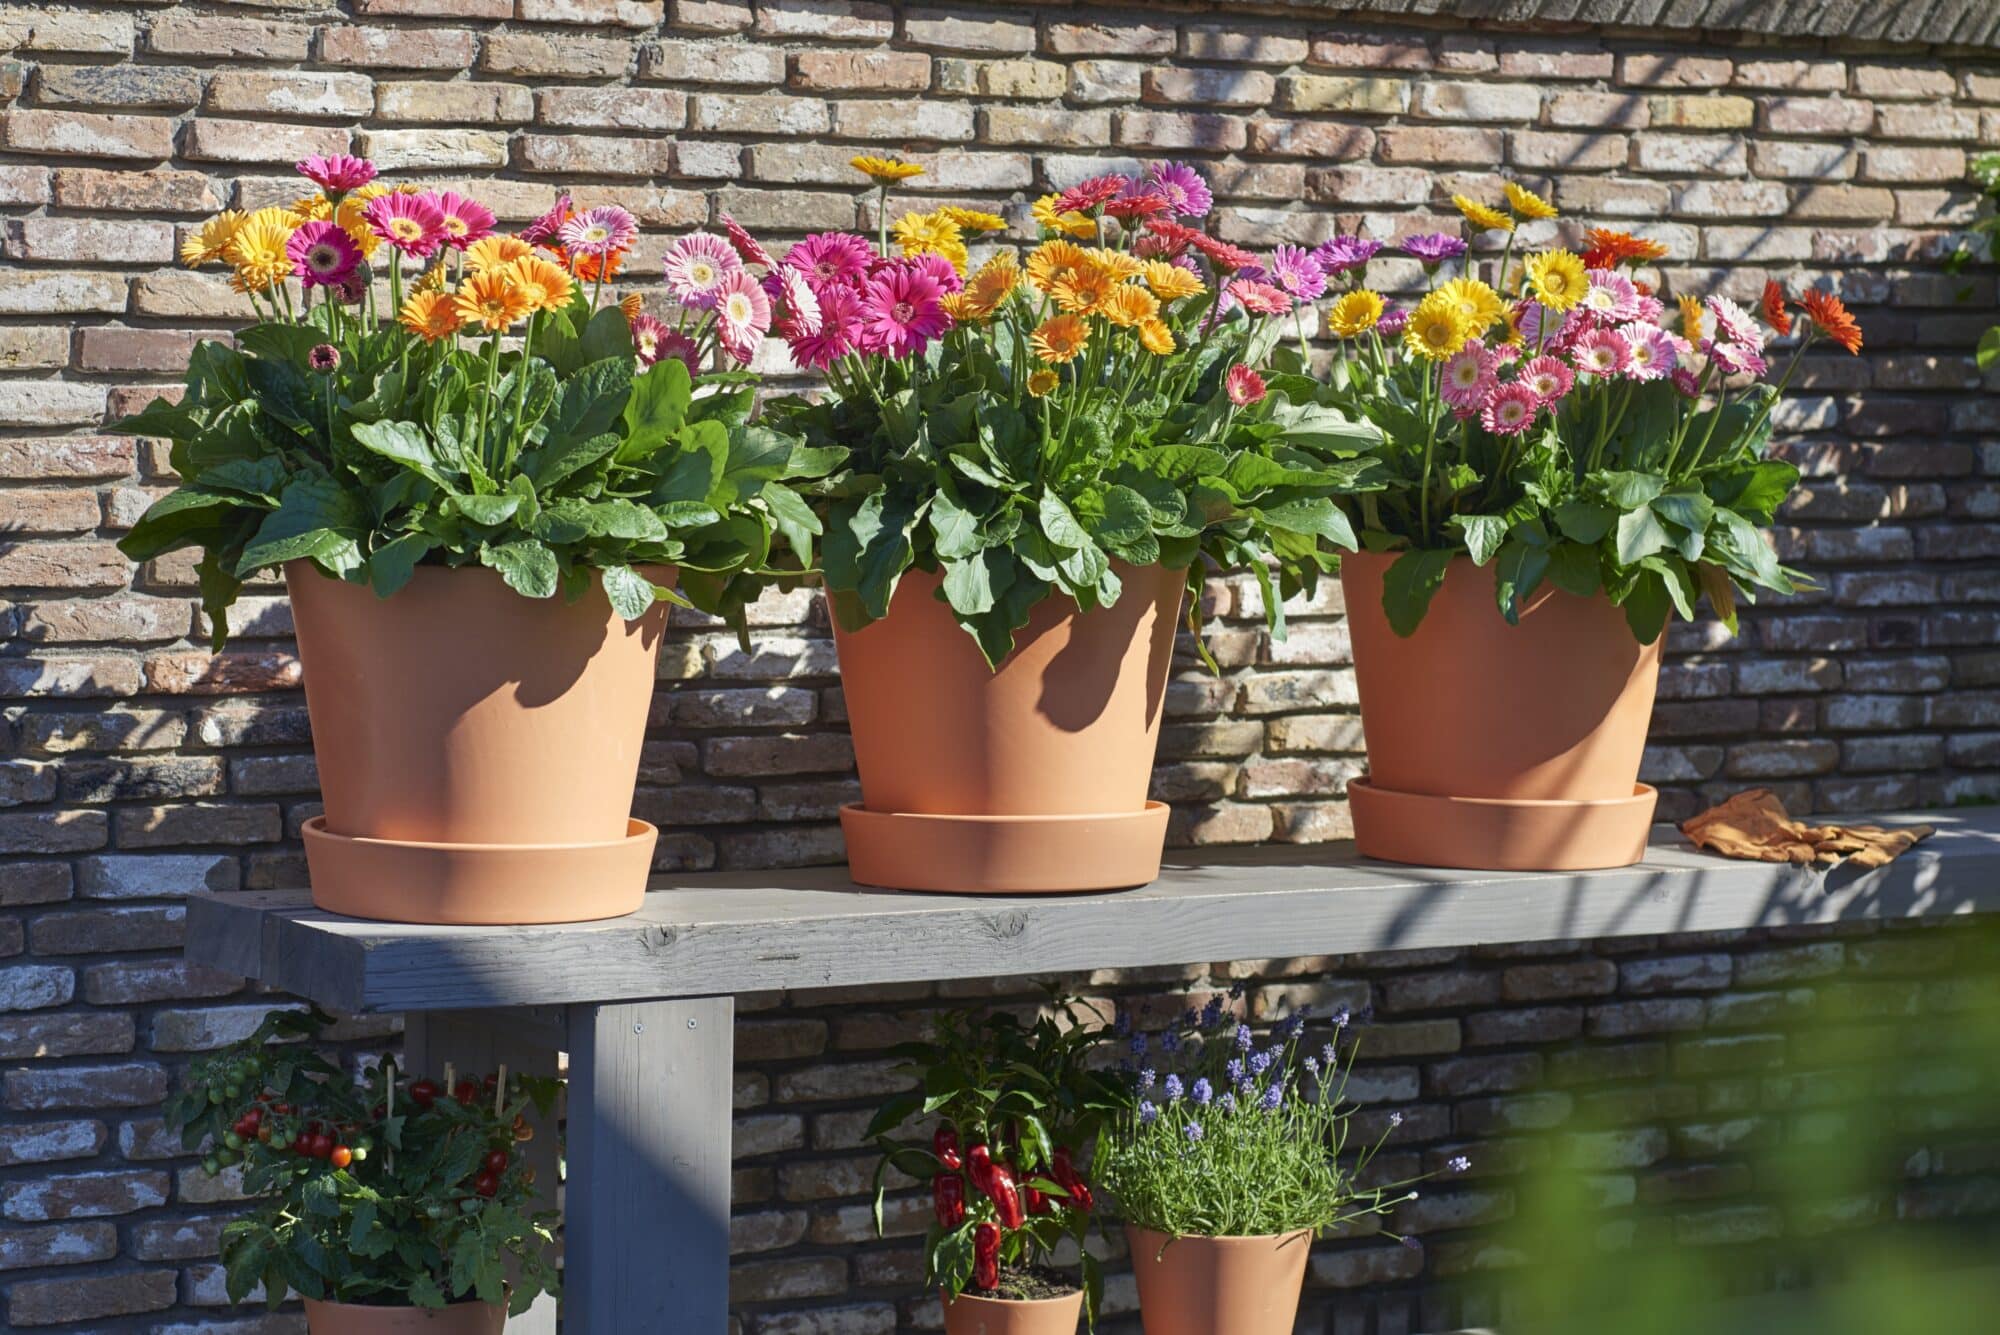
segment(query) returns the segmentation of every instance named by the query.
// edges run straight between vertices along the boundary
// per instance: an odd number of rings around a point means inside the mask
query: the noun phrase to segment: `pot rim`
[[[1311,1238],[1315,1231],[1309,1225],[1283,1232],[1243,1235],[1175,1234],[1133,1223],[1127,1222],[1125,1226],[1128,1232],[1166,1239],[1170,1242],[1192,1241],[1225,1244],[1288,1244],[1291,1240],[1302,1237]]]
[[[1080,1287],[1056,1297],[1033,1299],[1017,1299],[1000,1296],[965,1292],[955,1295],[941,1290],[942,1295],[947,1306],[960,1301],[1001,1304],[1010,1306],[1033,1307],[1063,1304],[1079,1300],[1084,1296],[1084,1290]]]
[[[1634,791],[1630,796],[1607,798],[1500,798],[1447,794],[1430,794],[1391,789],[1374,784],[1367,773],[1349,780],[1350,787],[1357,785],[1391,798],[1419,798],[1428,802],[1445,803],[1469,807],[1540,810],[1587,808],[1604,809],[1641,805],[1654,801],[1658,795],[1656,787],[1635,780]]]
[[[443,1308],[429,1308],[413,1303],[383,1304],[353,1303],[327,1298],[301,1298],[302,1303],[361,1312],[382,1311],[429,1311],[438,1312],[477,1307],[494,1308],[504,1308],[505,1303],[488,1303],[473,1297],[447,1303]]]
[[[495,843],[470,843],[393,839],[343,834],[326,829],[326,817],[321,813],[304,822],[304,833],[316,838],[349,844],[405,850],[426,850],[460,854],[497,853],[515,855],[527,850],[554,852],[619,848],[658,832],[651,824],[636,817],[627,817],[626,833],[617,839],[568,843],[509,844]]]

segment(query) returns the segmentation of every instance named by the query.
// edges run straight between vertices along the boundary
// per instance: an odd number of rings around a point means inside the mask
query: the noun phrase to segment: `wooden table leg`
[[[441,1081],[447,1061],[461,1074],[477,1079],[506,1063],[510,1072],[551,1077],[558,1075],[558,1054],[567,1042],[564,1006],[465,1011],[406,1012],[405,1020],[405,1070]],[[537,1210],[555,1210],[558,1204],[559,1156],[556,1116],[537,1124],[537,1136],[520,1150],[536,1172]],[[507,1335],[557,1335],[558,1304],[545,1294],[525,1313],[508,1321]]]
[[[733,997],[572,1005],[568,1007],[569,1058],[564,1335],[723,1335],[727,1328],[733,1065]]]

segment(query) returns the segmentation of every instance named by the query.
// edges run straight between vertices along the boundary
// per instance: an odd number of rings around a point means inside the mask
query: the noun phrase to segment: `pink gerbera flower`
[[[777,268],[777,262],[762,245],[727,212],[722,212],[720,217],[725,233],[744,264],[769,269]]]
[[[435,252],[447,237],[444,216],[433,197],[423,194],[390,193],[368,200],[364,210],[364,216],[377,236],[405,255],[417,258],[426,258]]]
[[[771,269],[759,281],[766,293],[782,310],[773,318],[781,333],[789,339],[818,332],[823,318],[821,302],[804,275],[792,268],[780,266]]]
[[[1764,346],[1765,334],[1763,327],[1740,306],[1725,296],[1716,295],[1707,298],[1704,303],[1715,321],[1718,341],[1746,346],[1760,352]]]
[[[821,317],[818,329],[812,332],[788,336],[792,357],[799,365],[819,371],[854,349],[861,308],[860,298],[852,288],[839,285],[830,285],[820,289],[817,295]]]
[[[1454,408],[1466,413],[1475,412],[1485,406],[1497,386],[1496,371],[1497,359],[1481,340],[1475,338],[1468,341],[1461,350],[1446,361],[1442,369],[1441,396]]]
[[[564,221],[558,229],[558,239],[569,253],[600,256],[628,251],[636,241],[638,233],[637,220],[626,210],[615,205],[604,205],[585,210]]]
[[[729,275],[742,271],[742,265],[736,254],[721,237],[705,232],[693,232],[680,237],[669,247],[664,260],[665,281],[677,301],[688,308],[709,309],[715,307],[720,286]]]
[[[1676,349],[1670,338],[1656,326],[1635,323],[1624,326],[1618,331],[1630,347],[1630,364],[1626,373],[1634,380],[1649,382],[1668,376],[1678,364]]]
[[[377,169],[371,161],[345,154],[313,155],[295,164],[295,169],[330,194],[343,194],[367,184],[377,176]]]
[[[1070,212],[1087,213],[1125,192],[1132,183],[1131,179],[1122,175],[1110,174],[1088,179],[1059,193],[1054,205],[1054,212],[1059,215]]]
[[[1669,377],[1676,391],[1685,397],[1693,399],[1699,391],[1699,381],[1693,372],[1683,367],[1675,369]]]
[[[331,221],[315,221],[301,224],[286,242],[286,251],[294,266],[293,272],[306,288],[321,286],[343,288],[349,278],[355,274],[362,257],[359,249],[343,229]]]
[[[552,208],[531,223],[519,233],[520,239],[532,245],[548,245],[554,242],[561,226],[573,210],[571,197],[565,193],[559,196]]]
[[[771,324],[772,308],[769,298],[755,278],[740,266],[723,276],[713,290],[718,340],[724,351],[738,364],[748,363]]]
[[[1567,395],[1574,383],[1574,377],[1568,366],[1554,356],[1543,355],[1535,358],[1523,365],[1516,382],[1529,388],[1543,405],[1553,403]]]
[[[867,241],[851,233],[826,232],[809,235],[788,249],[783,264],[803,274],[821,292],[830,284],[858,285],[866,280],[875,256]]]
[[[657,361],[661,354],[661,340],[670,330],[662,321],[648,313],[640,312],[632,317],[629,324],[636,357],[641,367],[649,367]]]
[[[460,251],[492,234],[495,226],[495,215],[483,204],[455,192],[444,191],[429,195],[442,213],[446,244]]]
[[[1167,201],[1175,214],[1186,217],[1204,217],[1214,205],[1212,192],[1198,171],[1190,165],[1174,162],[1155,162],[1148,169],[1148,175],[1154,188]]]
[[[935,253],[925,253],[907,258],[904,262],[934,279],[945,293],[951,293],[963,290],[963,279],[949,260]]]
[[[1410,317],[1410,311],[1402,307],[1389,306],[1377,321],[1376,332],[1386,340],[1394,340],[1402,335]]]
[[[1497,386],[1480,412],[1481,425],[1488,431],[1498,435],[1516,435],[1526,430],[1533,423],[1541,402],[1531,388],[1519,382]]]
[[[1287,244],[1275,247],[1268,268],[1277,285],[1292,296],[1305,301],[1315,300],[1324,294],[1327,286],[1326,272],[1315,255],[1303,248]]]
[[[1702,350],[1717,369],[1728,375],[1745,374],[1761,377],[1768,369],[1768,364],[1758,348],[1748,343],[1709,340],[1702,343]]]
[[[1580,305],[1602,320],[1611,323],[1624,323],[1636,319],[1638,314],[1638,292],[1631,279],[1622,273],[1614,270],[1593,270],[1589,272],[1590,285]]]
[[[950,329],[951,321],[941,303],[944,291],[935,278],[911,266],[891,267],[871,281],[861,304],[859,342],[864,351],[881,353],[898,360],[923,351],[930,341]]]
[[[1267,395],[1266,383],[1256,370],[1246,364],[1239,363],[1231,367],[1225,378],[1225,391],[1232,404],[1241,408],[1260,401]]]
[[[1625,339],[1612,329],[1592,329],[1579,336],[1572,351],[1579,372],[1602,378],[1622,374],[1630,364],[1630,349]]]
[[[1290,310],[1293,304],[1291,297],[1281,290],[1266,283],[1244,278],[1239,278],[1228,283],[1227,292],[1248,311],[1265,315],[1280,315]]]

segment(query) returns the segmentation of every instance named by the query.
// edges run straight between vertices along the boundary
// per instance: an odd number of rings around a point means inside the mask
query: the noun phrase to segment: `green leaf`
[[[934,499],[928,516],[933,535],[933,549],[940,560],[951,561],[969,556],[979,549],[979,517],[961,506],[949,490],[941,488]]]
[[[402,535],[378,547],[369,557],[367,563],[370,585],[378,597],[387,597],[407,584],[417,564],[435,544],[435,540],[426,534],[413,533]]]
[[[545,440],[553,447],[573,439],[589,439],[613,430],[625,407],[633,376],[633,361],[628,349],[624,356],[589,363],[565,383],[548,415],[543,419],[547,434]]]
[[[1668,546],[1671,539],[1650,507],[1627,511],[1619,517],[1616,528],[1615,548],[1618,561],[1625,565],[1635,565],[1644,558]]]
[[[325,558],[354,547],[360,527],[367,521],[364,507],[353,493],[325,477],[302,477],[287,485],[278,508],[268,514],[236,562],[235,573],[240,576],[303,557]]]
[[[1986,330],[1979,338],[1975,353],[1976,364],[1981,371],[1990,370],[2000,359],[2000,326],[1994,326]]]
[[[1617,512],[1609,507],[1595,502],[1572,498],[1557,506],[1554,515],[1557,526],[1564,536],[1575,542],[1588,545],[1597,543],[1608,533]]]
[[[1038,515],[1042,532],[1053,545],[1075,551],[1093,543],[1065,502],[1053,490],[1043,490],[1038,505]]]
[[[554,553],[542,542],[531,539],[521,539],[503,544],[483,546],[480,550],[481,563],[499,572],[508,585],[525,596],[537,598],[552,597],[557,590],[558,564]]]
[[[633,621],[644,615],[653,607],[658,595],[656,587],[642,575],[625,565],[605,566],[601,572],[604,588],[614,611],[622,620]]]
[[[1495,571],[1497,604],[1508,624],[1518,624],[1521,607],[1540,584],[1549,567],[1550,559],[1548,548],[1514,538],[1507,541],[1498,552]]]
[[[1642,570],[1623,601],[1623,609],[1629,626],[1641,644],[1650,644],[1659,638],[1671,611],[1671,604],[1662,578],[1655,570]]]
[[[625,438],[618,448],[617,457],[622,463],[637,460],[667,444],[686,419],[691,397],[691,381],[685,365],[677,358],[667,358],[633,379],[631,393],[623,412]]]
[[[422,428],[415,423],[404,421],[356,423],[350,430],[354,439],[371,452],[398,463],[440,486],[446,486],[445,465],[437,456]]]
[[[449,498],[448,507],[477,525],[498,526],[514,516],[523,498],[517,493],[509,493],[478,495],[455,495]]]
[[[1402,554],[1389,568],[1384,577],[1383,605],[1392,628],[1399,636],[1407,637],[1414,633],[1424,616],[1456,553],[1450,550],[1413,549]]]
[[[1457,530],[1475,566],[1484,566],[1500,548],[1505,539],[1510,525],[1504,516],[1458,514],[1451,517],[1448,527]]]
[[[819,518],[805,502],[784,481],[774,480],[766,483],[760,494],[772,517],[773,522],[803,569],[811,568],[813,555],[813,538],[823,531]]]
[[[1588,597],[1598,592],[1600,585],[1599,562],[1595,546],[1567,542],[1554,545],[1549,551],[1548,580],[1559,589],[1579,597]]]
[[[182,487],[154,501],[117,546],[131,560],[142,562],[185,546],[202,544],[238,510],[246,508],[243,498]]]
[[[1598,484],[1606,498],[1618,509],[1627,510],[1646,505],[1666,488],[1664,479],[1655,474],[1625,471],[1607,471],[1597,475]]]
[[[189,406],[169,402],[163,398],[154,398],[143,410],[112,423],[108,429],[115,433],[138,436],[162,437],[178,441],[190,439],[199,434],[201,428]]]

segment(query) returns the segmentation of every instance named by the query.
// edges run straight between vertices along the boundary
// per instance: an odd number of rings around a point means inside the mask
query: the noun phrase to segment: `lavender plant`
[[[1332,1017],[1331,1032],[1314,1050],[1308,1047],[1306,1011],[1285,1019],[1262,1047],[1250,1026],[1237,1022],[1218,995],[1199,1012],[1190,1009],[1159,1034],[1132,1036],[1134,1106],[1100,1135],[1093,1171],[1126,1222],[1172,1236],[1254,1236],[1326,1230],[1369,1215],[1386,1215],[1414,1195],[1420,1176],[1382,1184],[1368,1184],[1370,1166],[1400,1116],[1392,1116],[1372,1143],[1352,1148],[1352,1117],[1357,1108],[1343,1100],[1356,1049],[1345,1010]],[[1454,1173],[1469,1166],[1462,1157],[1449,1161]]]

